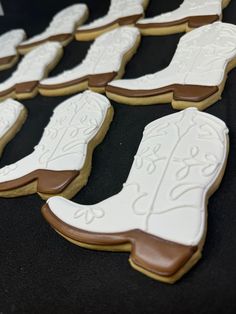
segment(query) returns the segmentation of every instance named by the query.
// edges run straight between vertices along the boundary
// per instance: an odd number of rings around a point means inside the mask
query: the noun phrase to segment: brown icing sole
[[[5,147],[14,137],[19,131],[24,123],[27,117],[27,112],[26,108],[23,108],[18,118],[12,127],[6,132],[2,138],[0,138],[0,156],[1,156],[3,151]]]
[[[70,242],[84,248],[96,250],[119,252],[131,252],[129,259],[131,266],[135,269],[154,279],[168,283],[174,283],[196,263],[201,258],[201,253],[197,247],[187,246],[164,240],[155,236],[149,234],[138,229],[120,233],[110,233],[108,234],[87,232],[73,227],[65,223],[55,216],[47,204],[42,207],[42,213],[44,217],[54,230]]]
[[[153,90],[131,90],[118,88],[108,85],[106,89],[106,93],[107,97],[119,103],[130,105],[149,105],[163,103],[171,103],[173,108],[180,110],[185,109],[189,107],[195,107],[202,111],[219,100],[224,89],[225,83],[226,83],[227,75],[232,69],[236,67],[236,58],[229,62],[225,72],[225,76],[220,86],[208,86],[188,85],[184,85],[176,84]]]
[[[12,98],[20,100],[34,98],[38,93],[38,81],[31,81],[27,82],[16,84],[11,88],[7,90],[3,91],[0,92],[0,101],[8,98]],[[45,69],[44,73],[44,77],[47,77],[49,72],[56,66],[62,57],[63,54],[63,50],[62,50],[58,52],[58,54],[53,62]]]
[[[0,71],[8,69],[14,66],[17,62],[19,58],[19,55],[14,55],[16,56],[12,56],[1,58],[0,59]]]
[[[165,35],[178,33],[183,32],[188,32],[194,29],[195,28],[209,24],[222,19],[222,14],[221,16],[213,15],[210,15],[206,16],[191,16],[181,20],[171,22],[161,23],[139,24],[137,21],[136,26],[137,27],[138,27],[142,35]],[[222,9],[226,8],[229,4],[231,0],[222,0]]]
[[[15,197],[37,193],[45,200],[52,196],[58,195],[65,197],[69,199],[79,192],[80,189],[86,184],[91,171],[92,158],[93,152],[96,146],[101,143],[107,132],[109,128],[111,122],[113,118],[113,107],[109,108],[105,119],[102,126],[94,138],[89,142],[87,150],[87,154],[85,162],[82,169],[79,171],[63,171],[37,170],[25,176],[18,179],[5,182],[0,184],[0,197]]]
[[[22,55],[24,55],[33,49],[42,44],[48,41],[56,41],[60,42],[63,47],[67,46],[74,38],[74,33],[70,34],[68,33],[64,33],[66,34],[60,34],[48,37],[48,38],[31,44],[19,45],[17,48],[18,52]],[[87,19],[89,15],[89,11],[87,10],[86,14],[84,15],[77,25],[78,26],[83,24]]]
[[[64,84],[51,85],[47,85],[39,84],[39,92],[41,95],[50,97],[61,96],[69,95],[81,92],[89,88],[89,89],[100,93],[104,93],[105,89],[105,86],[117,76],[117,72],[112,72],[110,73],[106,73],[94,75],[90,75],[77,80],[73,80],[68,82]],[[91,82],[96,82],[96,86],[90,87]]]
[[[60,42],[63,47],[67,46],[73,39],[73,34],[60,34],[62,35],[58,35],[52,36],[44,40],[39,41],[32,44],[22,45],[17,47],[17,51],[22,55],[24,55],[31,51],[33,49],[44,43],[52,41],[56,41]]]
[[[96,39],[96,38],[102,34],[112,30],[120,26],[129,25],[134,25],[143,15],[141,14],[137,14],[139,15],[136,15],[120,18],[111,23],[104,26],[99,27],[87,30],[83,30],[77,29],[76,33],[75,31],[75,36],[76,40],[81,41],[88,41]]]
[[[119,252],[131,252],[129,259],[130,264],[133,268],[149,277],[159,281],[172,284],[178,280],[195,265],[200,258],[205,241],[207,229],[207,224],[205,224],[204,232],[202,238],[197,247],[182,245],[173,242],[167,241],[137,229],[119,233],[96,233],[90,232],[76,228],[67,224],[58,218],[46,203],[42,208],[42,214],[46,220],[56,232],[72,243],[82,247],[95,250],[99,250]],[[229,140],[227,136],[227,148],[225,161],[221,171],[215,181],[207,192],[205,203],[205,210],[207,216],[207,207],[209,198],[219,187],[223,177],[227,163],[227,159],[229,148]]]
[[[136,25],[139,29],[142,35],[165,35],[178,33],[183,32],[188,32],[194,29],[195,28],[199,27],[216,22],[217,21],[221,20],[221,17],[217,15],[210,15],[208,16],[194,16],[171,22],[161,23],[139,24],[138,22]]]
[[[77,80],[69,81],[70,82],[54,85],[47,85],[39,84],[39,93],[44,96],[62,96],[69,95],[80,92],[87,89],[87,88],[95,92],[100,93],[105,93],[105,88],[109,82],[113,80],[122,78],[125,72],[126,65],[130,60],[136,52],[139,46],[141,40],[141,36],[138,36],[134,46],[123,56],[122,62],[120,68],[118,72],[113,72],[100,74],[90,75],[86,77]]]

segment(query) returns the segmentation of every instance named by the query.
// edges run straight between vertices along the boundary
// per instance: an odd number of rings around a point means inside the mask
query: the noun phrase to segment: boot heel
[[[197,247],[187,246],[168,241],[162,239],[139,230],[135,230],[132,236],[132,249],[130,258],[130,262],[133,267],[138,270],[154,278],[157,277],[163,277],[162,281],[170,282],[169,278],[174,276],[177,272],[181,270],[184,266],[192,257],[197,250]]]
[[[105,88],[108,83],[114,79],[117,75],[117,73],[115,72],[109,72],[111,73],[100,74],[90,75],[88,81],[88,86],[91,88]]]
[[[173,94],[173,99],[176,101],[183,101],[187,102],[198,103],[203,101],[207,99],[211,96],[218,92],[219,90],[218,86],[210,86],[190,85],[177,85],[174,87]]]
[[[135,24],[142,16],[143,18],[143,15],[142,14],[138,14],[138,15],[129,16],[129,17],[120,18],[118,22],[120,26],[127,25]]]
[[[58,194],[63,192],[73,180],[74,178],[80,174],[80,173],[81,172],[72,170],[66,171],[61,171],[41,170],[37,170],[37,178],[38,182],[37,187],[37,191],[38,193],[47,194]]]
[[[15,87],[15,92],[18,94],[32,93],[34,91],[38,84],[38,81],[31,81],[33,82],[28,82],[16,84]]]
[[[188,26],[190,29],[193,28],[201,27],[201,26],[214,23],[215,21],[219,21],[220,19],[221,18],[217,15],[209,15],[207,16],[200,16],[190,17],[188,21]]]

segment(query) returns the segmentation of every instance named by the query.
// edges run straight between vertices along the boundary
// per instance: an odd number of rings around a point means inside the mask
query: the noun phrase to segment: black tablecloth
[[[0,199],[0,313],[58,313],[176,313],[236,313],[236,210],[235,206],[236,172],[236,69],[229,74],[222,99],[208,109],[208,112],[224,120],[230,129],[231,148],[226,173],[220,188],[209,200],[209,220],[207,239],[203,252],[203,258],[182,280],[171,286],[150,279],[132,269],[128,262],[128,254],[100,252],[83,249],[71,244],[55,233],[44,220],[39,210],[44,203],[37,195],[12,199]],[[133,107],[122,105],[112,102],[115,110],[114,120],[104,141],[95,151],[93,158],[93,169],[87,185],[73,200],[85,204],[96,203],[118,192],[125,181],[141,138],[144,126],[153,120],[175,112],[169,104]],[[2,4],[6,15],[0,18],[0,33],[18,27],[24,28],[29,37],[43,30],[56,12],[74,2],[70,0],[3,0]],[[22,130],[6,147],[0,162],[1,166],[14,162],[30,153],[41,137],[43,129],[47,124],[54,108],[67,97],[46,98],[38,95],[35,99],[23,101],[29,112],[29,116]],[[137,53],[127,66],[125,77],[130,78],[157,71],[168,65],[174,53],[181,34],[161,37],[144,37]],[[62,60],[51,74],[56,74],[77,64],[84,58],[90,43],[73,41],[66,49]],[[151,0],[146,16],[151,16],[177,7],[182,0],[169,1]],[[108,10],[109,0],[84,0],[90,7],[90,20],[100,16]],[[236,23],[236,1],[232,0],[228,8],[224,10],[224,22]],[[8,77],[15,68],[0,73],[0,82]]]

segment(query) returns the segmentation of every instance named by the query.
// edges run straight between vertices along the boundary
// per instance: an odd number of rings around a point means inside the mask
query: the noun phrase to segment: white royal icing
[[[0,53],[0,58],[2,58],[10,56],[14,56],[18,54],[16,48],[24,39],[26,36],[25,31],[22,29],[14,29],[16,30],[12,30],[5,33],[0,36],[0,48],[1,46]]]
[[[0,182],[3,182],[19,178],[35,170],[40,169],[60,171],[63,170],[79,170],[83,167],[86,157],[88,144],[90,140],[94,138],[102,126],[108,110],[110,106],[109,100],[105,97],[99,94],[90,91],[86,91],[68,99],[55,108],[49,123],[45,129],[39,144],[35,147],[33,153],[27,156],[13,164],[3,167],[0,171]]]
[[[44,85],[63,83],[78,79],[88,75],[106,73],[116,71],[114,72],[118,72],[121,66],[123,57],[127,51],[129,51],[135,44],[139,35],[139,31],[137,28],[126,26],[111,31],[104,34],[98,37],[91,46],[85,58],[79,65],[74,68],[70,70],[65,71],[57,76],[42,80],[40,83]]]
[[[227,157],[227,136],[228,130],[223,121],[209,114],[201,112],[194,108],[190,108],[157,120],[146,126],[144,133],[130,172],[121,192],[95,205],[80,205],[60,197],[53,197],[48,200],[49,207],[56,216],[64,222],[74,227],[91,232],[108,233],[124,232],[130,230],[139,229],[164,239],[187,245],[197,245],[203,236],[206,220],[205,204],[207,193],[220,175]]]
[[[95,20],[89,24],[85,25],[79,27],[78,30],[88,30],[100,27],[105,26],[108,24],[115,22],[116,20],[120,18],[125,17],[136,15],[143,14],[143,7],[142,5],[144,1],[136,0],[111,0],[110,8],[109,9],[108,13],[104,16]]]
[[[199,16],[216,15],[221,16],[222,12],[222,0],[184,0],[180,7],[173,11],[169,12],[150,18],[146,18],[139,21],[138,24],[162,23],[169,22],[177,21],[183,19],[187,17],[195,16]]]
[[[24,108],[24,106],[20,103],[19,102],[12,99],[8,99],[0,103],[0,139],[8,132],[15,123],[19,117],[21,115],[20,114]]]
[[[224,79],[226,68],[229,62],[236,57],[236,26],[234,25],[220,22],[215,22],[215,23],[198,28],[189,33],[185,34],[180,40],[174,56],[169,66],[163,70],[152,74],[143,76],[136,79],[126,79],[113,81],[108,85],[133,90],[141,89],[144,90],[149,90],[159,88],[173,84],[186,84],[210,86],[219,86]]]
[[[7,80],[0,84],[0,91],[4,91],[12,87],[16,84],[26,82],[35,81],[39,81],[47,74],[47,70],[49,67],[52,68],[52,65],[56,58],[58,58],[62,52],[62,47],[60,43],[54,42],[48,42],[34,49],[25,56],[19,64],[16,70]]]
[[[64,9],[55,15],[52,20],[48,27],[45,31],[40,34],[33,37],[23,42],[22,45],[34,43],[48,38],[51,36],[62,34],[72,34],[77,26],[79,25],[86,15],[88,11],[87,5],[85,4],[75,4],[73,5],[68,7]]]

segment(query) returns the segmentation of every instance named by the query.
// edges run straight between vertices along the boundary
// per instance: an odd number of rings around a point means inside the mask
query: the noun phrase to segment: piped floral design
[[[154,148],[148,147],[144,147],[140,152],[140,153],[135,156],[135,165],[137,169],[141,169],[146,161],[147,164],[146,167],[148,174],[152,174],[156,169],[156,163],[159,161],[167,159],[165,157],[161,157],[158,153],[160,149],[161,145],[157,144]]]
[[[182,180],[187,177],[189,173],[192,168],[198,166],[202,166],[201,171],[201,173],[205,176],[209,176],[213,174],[218,167],[220,163],[218,161],[215,155],[211,153],[206,153],[203,160],[199,157],[199,153],[200,151],[199,147],[193,145],[190,149],[190,156],[185,158],[174,158],[174,161],[182,164],[183,166],[177,171],[176,175],[176,179],[178,180]]]
[[[96,208],[88,206],[79,209],[75,212],[74,217],[76,219],[83,217],[84,217],[86,225],[91,223],[96,219],[104,217],[105,213],[103,209],[99,208]]]

